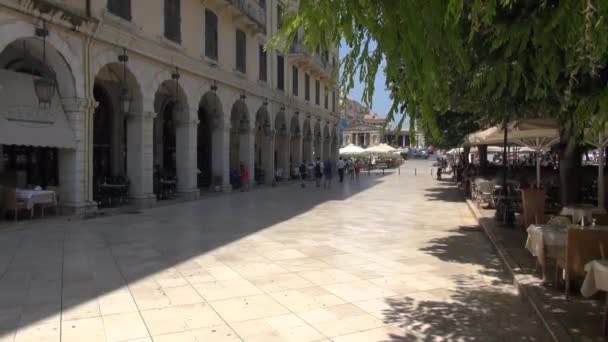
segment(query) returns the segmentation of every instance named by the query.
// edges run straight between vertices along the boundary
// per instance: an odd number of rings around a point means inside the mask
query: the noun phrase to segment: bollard
[[[385,169],[383,167],[382,171],[382,175],[386,174],[385,173]]]
[[[415,167],[414,172],[415,177],[417,174],[417,170]]]

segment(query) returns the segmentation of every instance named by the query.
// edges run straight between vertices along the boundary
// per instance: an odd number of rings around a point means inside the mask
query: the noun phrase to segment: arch
[[[287,124],[286,113],[282,108],[275,116],[275,128],[276,132],[274,153],[275,159],[275,167],[277,170],[276,174],[278,180],[284,180],[288,179],[291,173],[293,160],[291,153],[290,142],[291,144],[290,133],[290,128]]]
[[[84,89],[84,81],[82,69],[82,59],[80,55],[74,53],[69,44],[61,37],[59,33],[51,28],[47,40],[47,62],[55,72],[58,84],[58,92],[62,98],[85,98]],[[29,52],[37,51],[35,55],[41,56],[42,43],[39,38],[35,37],[35,31],[36,27],[30,23],[22,21],[14,21],[0,24],[0,30],[3,34],[0,37],[0,51],[4,52],[12,46],[19,46],[22,52],[23,45],[22,41],[26,41],[28,49],[33,49]]]
[[[198,116],[199,124],[197,130],[197,167],[198,171],[197,182],[198,189],[207,188],[211,188],[215,185],[221,185],[223,176],[222,172],[223,144],[223,131],[226,124],[224,120],[223,106],[220,98],[214,90],[209,90],[201,96],[199,103]]]
[[[313,154],[315,160],[319,158],[322,159],[325,157],[322,155],[322,151],[323,153],[321,141],[322,143],[322,132],[320,122],[318,119],[317,121],[314,125],[313,134]]]
[[[230,168],[232,172],[238,174],[239,167],[242,162],[247,169],[248,168],[250,180],[253,175],[251,174],[253,170],[253,161],[250,160],[250,149],[252,142],[250,142],[251,124],[249,118],[249,111],[246,103],[243,97],[240,98],[233,103],[230,116],[230,148],[229,152]],[[234,188],[238,188],[244,184],[240,184],[240,179],[235,178],[231,182]]]
[[[311,125],[310,118],[306,118],[303,123],[302,131],[303,137],[303,146],[302,150],[303,155],[303,159],[309,162],[313,160],[314,158],[312,146],[313,140],[313,133]]]

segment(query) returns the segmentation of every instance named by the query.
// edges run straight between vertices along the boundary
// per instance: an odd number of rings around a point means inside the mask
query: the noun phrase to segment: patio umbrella
[[[396,149],[386,144],[381,144],[374,146],[370,147],[365,150],[366,152],[379,153],[386,153],[391,152],[395,150]]]
[[[552,119],[524,119],[510,122],[505,125],[497,126],[471,134],[467,138],[468,143],[472,145],[501,145],[512,144],[526,147],[536,152],[537,157],[536,162],[537,186],[540,186],[540,156],[541,152],[546,151],[559,141],[559,127],[557,121]],[[504,152],[502,157],[506,157],[506,145]],[[508,132],[503,132],[505,128]]]
[[[362,148],[358,146],[351,144],[339,150],[340,155],[341,154],[359,154],[364,152],[366,151]]]
[[[587,142],[592,145],[599,149],[598,177],[597,183],[598,199],[598,208],[603,209],[605,208],[605,181],[604,177],[605,155],[605,151],[608,144],[608,129],[604,130],[600,128],[599,132],[595,133],[591,130],[586,130],[585,134]]]

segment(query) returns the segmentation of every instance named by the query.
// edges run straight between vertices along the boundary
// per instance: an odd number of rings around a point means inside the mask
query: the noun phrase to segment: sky
[[[381,116],[386,116],[390,110],[393,101],[390,99],[389,92],[386,88],[385,81],[385,77],[382,66],[377,73],[375,81],[375,89],[372,101],[372,106],[371,110]],[[354,88],[349,92],[349,97],[357,101],[362,102],[362,94],[366,86],[358,81],[358,77],[356,74]],[[351,49],[343,40],[340,47],[340,59],[342,59]],[[375,48],[375,43],[372,43],[372,48]],[[407,123],[405,123],[403,127],[407,128]]]

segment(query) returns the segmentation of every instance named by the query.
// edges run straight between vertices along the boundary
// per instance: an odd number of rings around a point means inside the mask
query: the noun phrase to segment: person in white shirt
[[[342,157],[340,157],[336,164],[336,166],[338,170],[339,178],[339,182],[341,183],[343,182],[345,167],[346,165]]]

